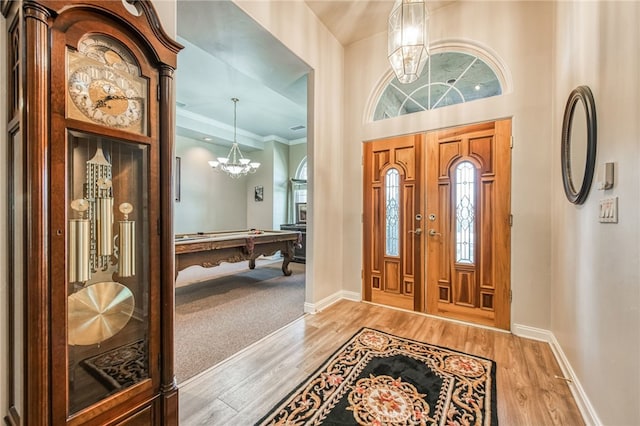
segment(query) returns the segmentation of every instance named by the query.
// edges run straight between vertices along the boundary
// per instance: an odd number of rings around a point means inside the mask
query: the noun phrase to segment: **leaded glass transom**
[[[385,195],[386,245],[385,254],[388,256],[399,256],[399,205],[400,183],[400,177],[397,169],[391,168],[386,172],[385,179]]]
[[[468,161],[460,163],[455,170],[455,180],[456,234],[455,240],[456,252],[456,263],[474,264],[475,244],[475,226],[476,210],[475,195],[476,175],[474,165]]]
[[[377,104],[373,117],[374,121],[413,113],[494,96],[501,95],[503,90],[501,83],[497,75],[489,65],[479,57],[471,54],[453,51],[434,53],[430,56],[422,74],[415,82],[407,84],[401,84],[395,76],[388,84]]]

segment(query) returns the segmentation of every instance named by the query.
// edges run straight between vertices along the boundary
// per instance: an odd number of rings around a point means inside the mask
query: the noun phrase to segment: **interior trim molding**
[[[353,301],[358,302],[362,301],[361,294],[358,292],[356,292],[341,290],[323,299],[316,303],[304,302],[304,313],[314,314],[325,309],[340,300],[344,299]]]
[[[567,383],[576,402],[586,424],[590,426],[600,426],[603,424],[600,420],[584,389],[581,384],[574,371],[560,344],[553,333],[548,330],[517,324],[513,324],[512,329],[513,334],[517,336],[547,342],[550,346],[553,353],[559,365],[564,377],[572,381]]]

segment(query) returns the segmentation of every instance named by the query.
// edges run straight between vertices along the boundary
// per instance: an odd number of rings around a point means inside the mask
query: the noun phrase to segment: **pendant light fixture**
[[[427,61],[428,56],[428,12],[425,0],[396,0],[389,17],[388,26],[388,57],[395,74],[399,81],[404,84],[410,83],[418,79]]]
[[[233,143],[230,151],[227,157],[218,157],[217,160],[209,161],[209,165],[214,169],[223,171],[233,178],[238,178],[249,173],[255,173],[260,165],[260,162],[253,162],[249,159],[244,157],[239,148],[237,141],[237,106],[238,98],[233,98],[231,99],[234,103],[234,130]]]

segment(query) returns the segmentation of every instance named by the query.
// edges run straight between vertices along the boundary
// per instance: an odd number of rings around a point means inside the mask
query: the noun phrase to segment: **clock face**
[[[67,50],[67,117],[142,134],[146,133],[147,95],[147,80],[140,76],[139,68],[133,57],[124,46],[115,40],[103,35],[93,35],[82,40],[77,51]]]
[[[143,99],[135,86],[126,78],[118,75],[108,68],[96,66],[88,66],[77,69],[69,76],[68,89],[71,99],[75,105],[82,113],[95,122],[111,127],[128,128],[142,120],[144,110]]]

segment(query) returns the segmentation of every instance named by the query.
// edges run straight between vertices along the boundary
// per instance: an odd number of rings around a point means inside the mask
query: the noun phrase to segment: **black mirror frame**
[[[594,99],[591,91],[588,86],[579,86],[571,92],[565,108],[563,121],[561,151],[561,157],[562,175],[565,193],[570,202],[576,204],[583,204],[587,197],[592,183],[594,173],[596,156],[597,136],[597,125],[595,105]],[[584,166],[584,175],[580,188],[576,192],[571,173],[572,167],[570,155],[571,143],[571,129],[575,108],[579,101],[582,101],[585,109],[587,125],[587,154]]]

